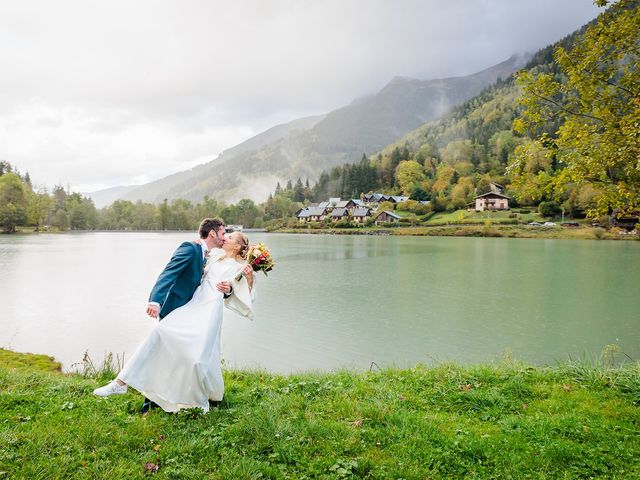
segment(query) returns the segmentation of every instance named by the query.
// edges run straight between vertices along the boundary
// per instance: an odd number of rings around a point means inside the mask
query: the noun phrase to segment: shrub
[[[538,209],[539,213],[546,217],[551,217],[556,216],[561,213],[561,209],[557,202],[553,201],[549,201],[547,202],[540,202]]]
[[[347,219],[342,219],[338,221],[337,221],[334,226],[337,228],[352,228],[354,225]]]
[[[429,213],[432,209],[431,204],[423,204],[416,202],[416,204],[410,207],[410,212],[411,212],[417,215],[423,215]]]
[[[593,230],[594,239],[595,238],[600,240],[604,238],[606,232],[607,231],[603,228],[598,227]]]

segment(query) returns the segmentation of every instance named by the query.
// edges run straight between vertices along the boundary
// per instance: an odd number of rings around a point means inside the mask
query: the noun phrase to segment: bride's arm
[[[243,270],[244,277],[246,278],[250,292],[252,292],[253,288],[254,280],[254,273],[252,267],[248,264]]]

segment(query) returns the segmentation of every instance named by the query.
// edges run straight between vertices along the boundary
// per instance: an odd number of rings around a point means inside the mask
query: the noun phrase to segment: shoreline
[[[365,228],[320,228],[316,229],[310,228],[282,228],[273,230],[268,233],[348,235],[411,236],[465,237],[551,239],[618,240],[640,241],[640,236],[632,234],[617,234],[601,229],[586,227],[569,228],[565,227],[537,227],[506,225],[493,224],[489,226],[484,226],[472,224],[463,224],[459,225],[444,225],[430,226],[426,225],[410,227]]]
[[[250,233],[306,234],[327,235],[360,235],[383,236],[414,236],[507,238],[546,239],[601,240],[628,241],[640,241],[640,235],[613,233],[602,228],[584,227],[533,227],[524,225],[502,224],[485,225],[470,223],[470,224],[381,227],[327,228],[279,228],[271,230],[265,229],[244,229],[243,232]],[[95,233],[194,233],[190,230],[85,230],[45,231],[21,230],[10,233],[3,232],[5,236],[18,235],[49,235]]]

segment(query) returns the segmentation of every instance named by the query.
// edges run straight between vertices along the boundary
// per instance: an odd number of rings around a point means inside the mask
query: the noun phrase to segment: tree
[[[40,228],[44,223],[50,211],[53,204],[53,200],[44,189],[39,192],[31,192],[28,203],[27,212],[29,224],[35,225],[35,231],[39,231]]]
[[[165,198],[162,203],[158,207],[158,222],[162,231],[167,230],[169,227],[171,213],[170,209],[168,205],[168,200]]]
[[[417,201],[426,201],[430,199],[430,196],[428,192],[423,188],[422,187],[417,185],[413,187],[410,194],[410,198]]]
[[[4,175],[6,173],[11,173],[12,171],[12,165],[5,161],[0,161],[0,176]]]
[[[296,202],[303,202],[305,198],[305,191],[304,187],[300,178],[299,177],[294,187],[293,194],[293,200]]]
[[[640,208],[640,170],[638,163],[640,152],[640,4],[635,0],[621,0],[614,3],[576,41],[570,51],[561,47],[555,49],[554,58],[561,72],[560,76],[544,73],[522,72],[518,79],[525,91],[520,101],[525,107],[521,117],[514,122],[514,127],[519,133],[535,132],[551,118],[557,117],[562,121],[557,132],[544,132],[539,137],[540,143],[548,149],[558,168],[548,176],[548,183],[539,186],[549,190],[557,199],[568,184],[589,184],[599,192],[594,208],[589,208],[587,214],[591,217],[596,217],[616,209],[629,212]],[[518,175],[522,170],[522,156],[510,165],[510,171]],[[597,0],[600,6],[611,4],[609,0]]]
[[[67,213],[69,221],[69,227],[73,230],[86,230],[95,229],[97,222],[97,213],[92,200],[84,197],[78,193],[73,193],[68,195],[65,201],[65,210]]]
[[[25,224],[27,220],[27,198],[24,186],[19,176],[14,173],[6,173],[0,177],[0,224],[5,232],[15,232],[16,226]]]
[[[409,161],[401,161],[396,168],[395,173],[396,182],[404,195],[409,195],[414,186],[415,186],[425,179],[423,167],[416,161],[411,160]]]
[[[389,201],[384,201],[379,204],[378,209],[379,212],[386,211],[393,211],[395,207],[394,203]]]
[[[541,202],[539,205],[538,210],[540,214],[546,217],[553,217],[558,215],[561,211],[561,207],[554,201],[549,201],[547,202]]]
[[[67,230],[69,227],[69,217],[64,209],[58,209],[51,219],[51,224],[56,227],[60,230]]]

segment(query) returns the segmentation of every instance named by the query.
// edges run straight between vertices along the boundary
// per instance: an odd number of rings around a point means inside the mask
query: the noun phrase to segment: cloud
[[[0,148],[0,157],[29,170],[36,182],[109,185],[159,177],[191,166],[198,159],[215,158],[221,151],[274,124],[310,114],[322,113],[350,102],[354,98],[377,91],[394,76],[401,75],[424,79],[469,74],[494,64],[518,52],[537,49],[564,36],[594,17],[598,10],[587,0],[544,0],[418,1],[364,0],[303,2],[290,0],[228,2],[204,0],[186,2],[149,0],[125,1],[68,0],[64,2],[25,0],[0,3]]]

